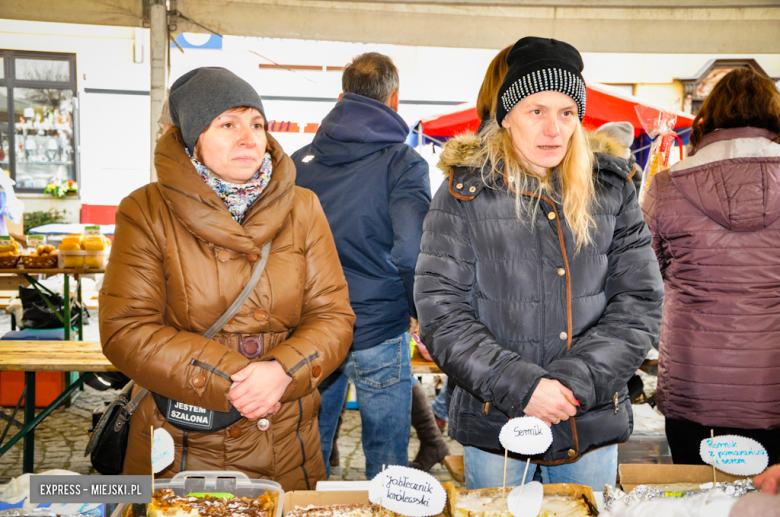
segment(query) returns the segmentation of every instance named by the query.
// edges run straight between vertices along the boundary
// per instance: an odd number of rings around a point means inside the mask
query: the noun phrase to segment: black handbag
[[[130,396],[134,384],[131,380],[106,409],[100,420],[94,429],[85,451],[85,456],[89,455],[93,466],[102,475],[117,475],[122,474],[124,460],[127,448],[129,429],[129,421],[132,414],[147,393],[142,389],[131,401]]]
[[[64,300],[62,296],[44,288],[39,292],[34,289],[19,286],[19,296],[23,309],[21,326],[26,329],[48,329],[61,328],[65,326],[63,317],[64,313]],[[79,309],[83,311],[83,321],[87,324],[89,317],[88,311],[71,298],[70,302],[71,327],[76,326],[78,322]],[[48,305],[43,297],[49,301]]]
[[[130,417],[149,391],[144,387],[130,400],[130,393],[135,382],[131,381],[108,407],[95,428],[85,450],[85,456],[89,455],[93,466],[99,473],[106,475],[122,474],[128,441]],[[267,263],[272,243],[268,242],[262,249],[261,259],[255,267],[249,280],[237,298],[228,309],[203,335],[211,340],[238,311],[258,283]],[[242,417],[234,407],[231,412],[225,413],[214,411],[222,422],[235,418],[234,422]],[[218,429],[205,430],[201,428],[192,430],[203,432],[212,432]],[[162,397],[172,406],[178,402]],[[169,421],[173,426],[181,429],[180,426]],[[166,411],[161,410],[162,414],[166,417]],[[196,410],[208,411],[200,407]]]

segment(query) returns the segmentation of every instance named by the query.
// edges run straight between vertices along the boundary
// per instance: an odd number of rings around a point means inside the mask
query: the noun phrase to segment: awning
[[[745,5],[733,0],[647,0],[638,4],[628,0],[552,0],[519,2],[515,0],[178,0],[169,4],[175,11],[169,21],[175,32],[216,32],[223,35],[249,36],[447,47],[500,49],[526,35],[557,38],[572,44],[582,52],[768,54],[780,52],[780,40],[777,36],[780,11],[777,0],[752,0]],[[68,23],[148,27],[148,5],[162,0],[1,0],[0,18]]]

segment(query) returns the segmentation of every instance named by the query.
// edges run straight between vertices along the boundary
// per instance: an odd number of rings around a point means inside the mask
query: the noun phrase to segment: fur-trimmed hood
[[[482,138],[476,133],[467,133],[455,137],[446,142],[442,150],[440,159],[437,166],[448,178],[453,167],[479,167],[475,156],[482,144]],[[626,159],[626,154],[630,155],[630,149],[626,147],[617,139],[601,132],[586,133],[591,151],[596,154],[616,157]]]
[[[466,133],[448,140],[443,147],[437,166],[448,178],[453,167],[474,167],[478,166],[475,155],[482,145],[482,138],[474,133]]]

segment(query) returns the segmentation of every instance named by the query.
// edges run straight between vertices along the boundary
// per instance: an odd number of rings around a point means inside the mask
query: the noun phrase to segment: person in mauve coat
[[[755,439],[767,449],[769,464],[780,462],[780,235],[780,93],[770,79],[751,70],[738,68],[729,73],[715,86],[695,118],[690,139],[692,150],[687,158],[653,178],[642,204],[667,290],[660,337],[657,406],[666,418],[666,433],[674,463],[704,464],[699,455],[699,443],[712,435],[736,434]]]
[[[158,141],[154,160],[159,179],[124,198],[118,210],[115,238],[100,297],[100,332],[105,356],[139,386],[184,405],[197,415],[238,411],[238,421],[215,432],[189,432],[173,426],[151,395],[146,395],[132,417],[124,474],[150,474],[150,428],[164,428],[175,441],[175,461],[156,476],[166,479],[183,470],[242,471],[250,477],[276,480],[286,490],[314,489],[318,480],[326,479],[316,423],[320,399],[316,386],[343,361],[352,340],[353,312],[349,306],[348,291],[328,224],[315,194],[295,186],[295,165],[268,133],[261,99],[252,86],[223,68],[199,68],[184,75],[173,84],[169,103],[174,125]],[[225,313],[247,283],[254,268],[267,257],[267,264],[259,282],[236,314],[212,340],[201,335]],[[271,242],[270,253],[263,258],[261,248]]]

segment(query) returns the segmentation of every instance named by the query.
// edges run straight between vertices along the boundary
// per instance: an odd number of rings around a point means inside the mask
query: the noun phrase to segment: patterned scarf
[[[272,174],[272,158],[270,153],[265,153],[261,167],[246,184],[236,184],[227,182],[221,179],[200,162],[187,150],[193,165],[203,180],[225,203],[231,215],[236,222],[241,223],[247,210],[257,199],[262,193],[270,181]]]

